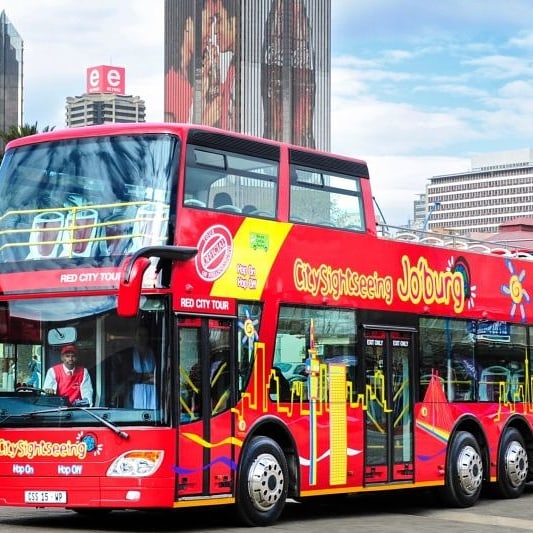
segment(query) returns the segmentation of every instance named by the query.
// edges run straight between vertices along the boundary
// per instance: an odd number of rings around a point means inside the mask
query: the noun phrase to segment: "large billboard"
[[[329,150],[330,140],[330,22],[330,0],[256,0],[252,2],[244,0],[165,0],[165,121],[189,122],[205,124],[311,147]]]

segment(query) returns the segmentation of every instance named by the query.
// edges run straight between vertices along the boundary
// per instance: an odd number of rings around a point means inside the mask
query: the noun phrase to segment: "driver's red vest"
[[[57,383],[57,388],[56,395],[67,397],[71,404],[77,400],[81,400],[81,386],[84,376],[84,367],[76,367],[73,371],[72,375],[67,374],[62,363],[54,365],[53,369]]]

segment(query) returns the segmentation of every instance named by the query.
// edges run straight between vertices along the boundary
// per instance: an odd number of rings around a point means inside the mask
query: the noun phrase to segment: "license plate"
[[[67,503],[67,491],[25,491],[24,495],[25,503],[33,503],[56,504]]]

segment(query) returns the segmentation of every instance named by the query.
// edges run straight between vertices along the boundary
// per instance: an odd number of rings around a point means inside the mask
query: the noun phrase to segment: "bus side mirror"
[[[47,338],[49,345],[53,346],[57,346],[76,343],[77,337],[77,330],[73,327],[56,327],[49,330]]]
[[[137,315],[139,309],[142,283],[144,274],[151,264],[150,258],[145,257],[137,257],[132,259],[133,263],[123,270],[119,286],[117,305],[117,312],[119,316],[126,317],[133,317]]]
[[[150,257],[168,261],[186,261],[195,257],[198,252],[198,248],[183,246],[152,246],[148,247],[144,247],[136,251],[123,266],[121,278],[118,291],[117,312],[119,316],[126,317],[133,317],[137,315],[139,309],[143,278],[146,271],[151,264]]]

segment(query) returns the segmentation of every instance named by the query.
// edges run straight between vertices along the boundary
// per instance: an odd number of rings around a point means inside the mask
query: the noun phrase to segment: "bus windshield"
[[[5,303],[0,312],[0,348],[2,415],[0,422],[10,426],[59,425],[65,423],[58,414],[68,412],[68,419],[75,424],[99,425],[98,418],[76,411],[75,407],[96,409],[105,419],[117,423],[160,425],[163,421],[163,411],[166,401],[161,392],[170,388],[168,383],[163,383],[163,376],[168,375],[163,355],[165,339],[164,318],[167,307],[163,299],[142,297],[142,316],[130,319],[117,317],[114,296],[88,296],[84,298],[60,298],[21,300]]]
[[[92,266],[118,265],[123,256],[147,245],[165,244],[167,240],[171,193],[176,173],[179,143],[177,137],[165,134],[102,136],[36,143],[8,150],[0,170],[0,267],[3,272],[46,269],[88,263]]]

